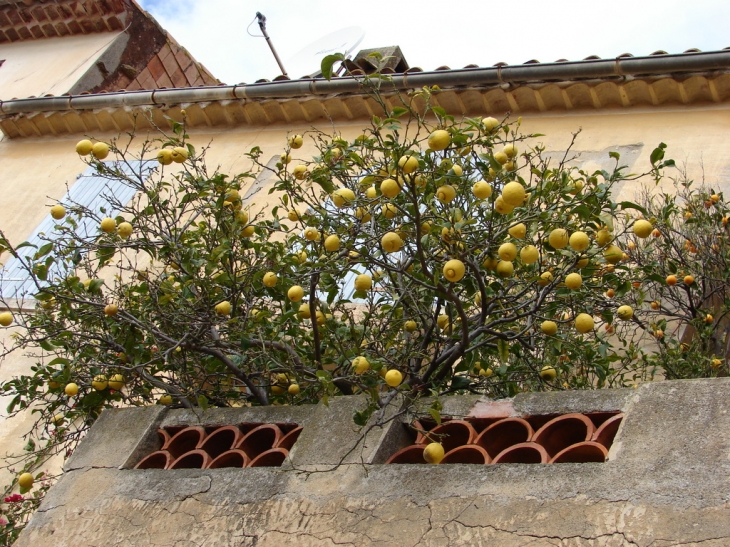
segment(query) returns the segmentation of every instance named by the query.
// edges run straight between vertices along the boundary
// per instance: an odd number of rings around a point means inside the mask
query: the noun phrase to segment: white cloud
[[[669,0],[659,1],[615,0],[608,2],[565,0],[525,0],[519,3],[471,2],[452,3],[427,0],[416,2],[373,0],[352,3],[317,0],[302,2],[263,0],[255,3],[230,0],[183,1],[174,3],[145,0],[141,2],[170,33],[215,75],[226,83],[252,82],[260,78],[272,79],[280,72],[264,39],[250,37],[245,30],[260,10],[267,18],[267,29],[281,58],[287,59],[318,38],[343,27],[361,26],[367,33],[359,48],[399,45],[409,63],[427,70],[446,65],[456,68],[472,63],[487,67],[497,62],[521,63],[534,58],[546,63],[560,58],[581,59],[593,54],[610,58],[625,52],[643,56],[661,48],[673,54],[694,47],[704,50],[720,49],[730,45],[725,32],[726,23],[730,18],[730,3],[718,0]],[[249,28],[253,34],[260,34],[256,22]]]

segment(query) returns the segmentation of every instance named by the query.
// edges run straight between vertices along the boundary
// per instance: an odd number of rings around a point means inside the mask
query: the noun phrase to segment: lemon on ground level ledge
[[[427,445],[424,450],[423,456],[425,461],[430,464],[439,464],[442,460],[445,454],[444,448],[442,444],[437,442],[432,442]]]

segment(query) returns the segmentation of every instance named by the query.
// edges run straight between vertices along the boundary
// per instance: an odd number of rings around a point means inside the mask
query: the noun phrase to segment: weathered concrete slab
[[[48,496],[15,546],[58,545],[171,546],[279,546],[283,545],[422,546],[480,545],[505,547],[530,546],[652,547],[687,546],[730,546],[730,379],[650,383],[633,390],[524,395],[511,402],[517,413],[548,414],[576,411],[625,411],[624,419],[606,463],[537,465],[521,464],[475,465],[382,465],[368,463],[404,430],[396,418],[363,443],[350,417],[363,401],[345,397],[310,410],[294,467],[214,470],[140,471],[112,467],[72,466]],[[106,453],[109,436],[91,435],[84,443],[84,458]],[[471,398],[449,404],[465,416],[481,401]],[[349,452],[359,457],[349,464],[333,465]],[[164,421],[183,419],[168,414]]]

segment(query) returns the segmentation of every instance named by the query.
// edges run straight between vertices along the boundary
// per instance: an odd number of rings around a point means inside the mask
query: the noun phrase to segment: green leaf
[[[205,395],[202,394],[197,397],[197,401],[198,405],[201,409],[206,410],[209,408],[209,404],[208,400],[205,396]]]
[[[471,383],[469,379],[463,376],[453,376],[451,383],[451,390],[458,390],[465,389],[469,387]]]
[[[430,410],[429,408],[429,413],[437,425],[441,425],[441,414],[437,409],[431,408]]]
[[[408,109],[401,107],[397,107],[397,106],[393,108],[391,115],[393,118],[397,118],[407,113],[408,113]]]
[[[333,67],[336,62],[341,61],[345,59],[344,55],[340,53],[335,53],[337,54],[328,55],[322,60],[321,65],[321,71],[324,78],[331,80],[333,73]]]
[[[651,154],[650,159],[652,165],[656,165],[657,162],[661,161],[664,157],[664,151],[666,148],[666,143],[660,143],[658,147],[653,150]]]
[[[497,342],[497,347],[500,360],[503,364],[508,363],[509,357],[509,345],[507,341],[500,339]]]
[[[620,155],[618,152],[612,151],[613,152],[609,152],[609,156],[614,159],[619,160],[620,159]]]
[[[618,204],[621,210],[629,209],[633,209],[641,212],[645,216],[649,216],[649,214],[645,208],[635,203],[627,201],[623,201]]]
[[[54,243],[50,242],[45,244],[35,253],[34,258],[36,260],[48,254],[53,248],[53,244]]]

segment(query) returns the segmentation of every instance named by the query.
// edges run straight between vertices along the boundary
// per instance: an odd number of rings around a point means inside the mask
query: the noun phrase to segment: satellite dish
[[[354,26],[341,29],[316,40],[288,59],[283,63],[290,77],[294,79],[320,73],[321,61],[325,56],[336,53],[343,53],[347,59],[362,41],[365,35],[365,31],[361,27]]]

